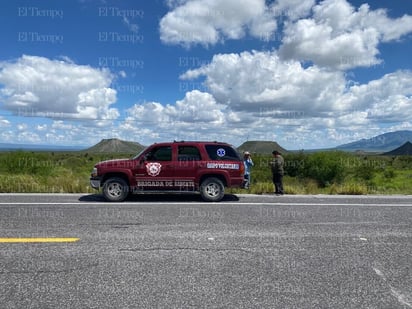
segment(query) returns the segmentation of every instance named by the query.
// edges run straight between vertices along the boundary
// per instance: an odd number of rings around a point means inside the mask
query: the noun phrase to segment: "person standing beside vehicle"
[[[273,181],[275,188],[275,194],[278,195],[283,195],[284,193],[283,185],[284,167],[284,159],[281,154],[281,153],[275,150],[272,152],[273,158],[270,164],[272,173]]]
[[[251,176],[251,167],[254,166],[253,159],[252,161],[251,154],[247,151],[244,152],[244,157],[243,159],[245,171],[244,174],[244,181],[243,185],[244,189],[248,189],[250,188]]]

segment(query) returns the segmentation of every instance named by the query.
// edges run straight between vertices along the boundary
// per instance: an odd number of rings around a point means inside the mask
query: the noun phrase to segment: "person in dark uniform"
[[[273,158],[270,164],[272,173],[273,181],[275,188],[275,194],[278,195],[283,195],[284,193],[283,185],[284,165],[284,159],[281,154],[281,153],[276,150],[272,152],[273,156]]]

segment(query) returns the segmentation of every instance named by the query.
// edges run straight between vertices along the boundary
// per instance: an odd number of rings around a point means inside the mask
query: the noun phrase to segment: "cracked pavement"
[[[0,308],[339,308],[412,308],[412,197],[404,196],[333,197],[327,196],[260,196],[248,195],[230,196],[220,203],[204,203],[196,196],[179,197],[171,196],[134,197],[122,204],[104,203],[97,195],[5,195],[0,195],[0,237],[79,237],[80,241],[73,243],[32,243],[12,244],[0,243]]]

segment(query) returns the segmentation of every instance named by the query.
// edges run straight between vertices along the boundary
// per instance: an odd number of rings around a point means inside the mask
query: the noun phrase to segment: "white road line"
[[[0,202],[0,206],[17,205],[46,205],[65,205],[88,206],[110,205],[119,207],[124,206],[136,206],[143,205],[141,206],[154,205],[177,205],[181,206],[190,205],[202,205],[206,206],[211,205],[217,206],[221,205],[238,206],[321,206],[325,207],[336,206],[347,207],[351,206],[356,207],[412,207],[412,204],[386,203],[379,204],[377,203],[306,203],[296,203],[291,201],[287,203],[267,202],[219,202],[215,203],[197,202],[150,202],[144,201],[128,202],[114,203],[97,201],[95,202]]]
[[[406,296],[402,293],[393,287],[392,285],[388,284],[388,286],[390,289],[391,293],[398,301],[400,303],[410,308],[412,308],[412,304],[408,302],[408,300]],[[375,267],[372,267],[372,268],[377,275],[385,282],[387,283],[387,279],[385,275],[382,271]]]
[[[390,286],[391,292],[392,295],[402,304],[410,308],[412,308],[412,304],[407,301],[407,297],[403,294],[397,290]]]
[[[330,198],[334,199],[341,198],[366,198],[364,199],[373,198],[404,198],[411,199],[412,195],[399,194],[385,195],[348,195],[318,194],[288,194],[290,195],[285,195],[281,197],[275,197],[278,198],[308,197],[311,198]],[[0,196],[44,196],[86,196],[95,195],[98,193],[0,193]],[[244,197],[253,197],[270,196],[274,197],[274,194],[245,194],[239,193],[241,194],[232,194],[234,195]]]

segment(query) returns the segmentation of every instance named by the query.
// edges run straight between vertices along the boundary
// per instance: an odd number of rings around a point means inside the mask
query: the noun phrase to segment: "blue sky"
[[[0,1],[0,143],[21,143],[90,146],[105,138],[117,138],[139,142],[146,145],[155,142],[173,140],[222,140],[237,146],[247,140],[269,140],[277,142],[286,149],[302,149],[331,147],[395,130],[412,130],[412,2],[401,0],[364,1],[354,0],[224,0],[125,0],[19,1]]]

